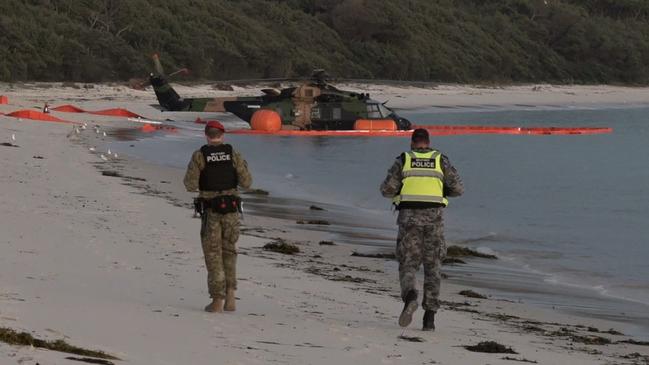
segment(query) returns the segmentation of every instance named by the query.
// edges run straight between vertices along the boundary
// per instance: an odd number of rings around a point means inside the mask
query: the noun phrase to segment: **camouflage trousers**
[[[397,241],[396,254],[399,264],[399,275],[402,298],[405,302],[406,295],[411,291],[418,293],[416,275],[423,262],[424,278],[422,307],[426,310],[438,311],[439,307],[439,296],[441,280],[441,263],[446,254],[446,245],[443,233],[443,222],[440,208],[433,210],[422,210],[400,211],[399,230]],[[419,220],[414,214],[427,214]]]
[[[224,298],[226,290],[231,289],[236,291],[236,262],[237,258],[236,243],[239,237],[239,230],[240,222],[238,213],[219,214],[210,211],[206,211],[202,219],[201,234],[201,239],[204,255],[206,267],[208,274],[207,280],[209,293],[211,297],[217,299]]]

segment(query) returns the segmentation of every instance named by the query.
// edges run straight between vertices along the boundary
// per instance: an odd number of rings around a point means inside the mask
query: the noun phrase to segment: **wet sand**
[[[0,116],[0,141],[19,146],[0,146],[2,197],[0,208],[0,303],[0,326],[26,331],[45,340],[63,338],[74,345],[104,351],[132,364],[208,364],[217,359],[223,364],[288,363],[292,364],[369,363],[507,364],[527,360],[541,364],[648,363],[649,347],[623,343],[631,338],[606,331],[617,324],[603,320],[578,318],[492,297],[487,289],[478,290],[486,299],[471,298],[457,294],[466,287],[444,283],[442,297],[446,301],[438,316],[436,333],[420,332],[421,310],[404,334],[395,322],[401,309],[393,261],[351,256],[355,246],[318,244],[332,238],[328,232],[303,229],[296,221],[250,215],[246,216],[240,242],[238,312],[225,314],[209,314],[201,311],[207,300],[204,268],[198,234],[199,223],[190,210],[191,195],[182,190],[182,171],[148,164],[123,156],[112,159],[102,147],[114,128],[133,125],[103,117],[57,113],[62,117],[90,123],[89,128],[76,134],[70,125],[33,122]],[[73,364],[64,353],[0,344],[0,363]],[[1,111],[27,105],[62,97],[67,100],[94,99],[93,93],[71,95],[51,89],[40,96],[12,93],[14,105],[2,106]],[[489,354],[473,352],[461,347],[491,340],[513,348],[519,354]],[[301,251],[294,256],[265,251],[262,246],[279,238],[296,245]],[[83,105],[99,109],[107,104],[98,102],[87,102]],[[100,125],[100,134],[91,128]]]

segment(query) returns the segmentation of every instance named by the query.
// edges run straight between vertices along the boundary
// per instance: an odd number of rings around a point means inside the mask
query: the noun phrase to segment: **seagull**
[[[79,128],[75,128],[75,133],[77,134],[81,133],[80,132]]]
[[[96,135],[97,134],[99,133],[99,129],[97,127],[95,130]]]
[[[104,161],[108,161],[108,159],[105,155],[101,154],[100,153],[100,158]]]
[[[107,136],[106,132],[103,132],[103,137],[106,137]]]
[[[94,152],[95,151],[95,147],[91,147],[90,146],[89,151]]]
[[[12,134],[11,137],[12,142],[15,142],[16,140],[15,134]]]
[[[116,160],[118,158],[118,154],[116,153],[113,154],[113,155]]]
[[[112,155],[111,151],[109,148],[107,152],[109,154],[107,155]]]

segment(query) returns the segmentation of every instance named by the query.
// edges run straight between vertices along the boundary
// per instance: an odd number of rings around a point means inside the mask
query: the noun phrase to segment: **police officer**
[[[236,279],[236,243],[239,236],[240,202],[236,187],[250,188],[253,179],[248,170],[246,161],[231,145],[223,143],[225,128],[217,121],[209,121],[205,127],[206,144],[192,154],[184,179],[184,183],[187,190],[191,192],[199,191],[198,205],[202,220],[201,239],[208,276],[208,288],[212,301],[204,310],[211,312],[234,311],[236,307],[235,301]]]
[[[416,274],[423,261],[424,271],[424,279],[422,307],[425,311],[423,322],[423,331],[434,331],[434,317],[439,307],[439,296],[441,276],[440,272],[441,262],[446,254],[446,246],[443,233],[443,224],[442,209],[448,205],[447,197],[460,196],[464,190],[461,178],[446,156],[431,148],[428,131],[424,129],[415,129],[411,137],[411,151],[401,154],[393,164],[380,188],[382,195],[392,199],[399,212],[397,221],[399,229],[397,241],[396,254],[399,264],[399,275],[402,299],[405,305],[399,319],[399,326],[406,327],[411,323],[413,314],[417,308],[418,291],[416,287]]]

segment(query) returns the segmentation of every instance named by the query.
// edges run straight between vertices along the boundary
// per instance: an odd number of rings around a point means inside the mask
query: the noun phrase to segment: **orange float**
[[[8,104],[9,102],[8,97],[3,95],[0,95],[0,104]]]
[[[257,131],[272,132],[276,132],[281,130],[282,126],[281,116],[275,111],[270,109],[261,109],[256,111],[253,115],[251,119],[250,125],[253,130]]]
[[[394,120],[390,119],[358,119],[354,124],[354,130],[359,130],[380,131],[378,130],[387,131],[395,131],[398,129],[396,124]]]
[[[30,110],[19,110],[5,115],[10,117],[26,119],[39,121],[52,122],[79,124],[79,123],[72,122],[60,119],[48,114],[43,113],[38,111]]]
[[[80,108],[76,106],[67,104],[68,105],[62,105],[51,109],[51,110],[60,112],[77,113],[85,113],[97,115],[112,116],[132,118],[143,118],[143,117],[126,109],[120,108],[116,108],[103,110],[93,111],[88,111]]]
[[[140,130],[144,133],[151,133],[156,131],[157,130],[156,127],[150,124],[147,123],[143,125]]]
[[[67,105],[63,105],[50,109],[53,111],[63,112],[76,113],[85,113],[85,110],[82,109],[72,105],[66,104]]]

